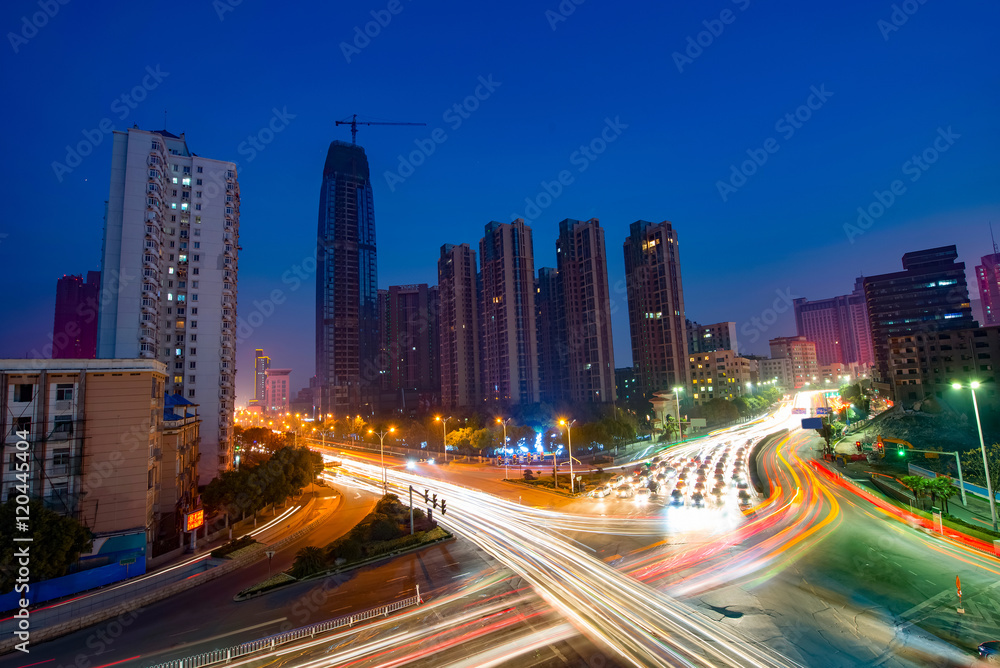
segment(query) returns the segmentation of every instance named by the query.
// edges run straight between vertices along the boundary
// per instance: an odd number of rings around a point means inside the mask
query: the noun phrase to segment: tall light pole
[[[384,430],[380,432],[375,432],[371,429],[369,429],[369,434],[377,434],[380,439],[381,464],[383,471],[383,490],[384,494],[387,493],[387,473],[384,461],[384,438],[387,434],[395,432],[394,427],[390,427],[388,430]]]
[[[676,399],[676,414],[678,433],[678,441],[683,439],[683,435],[680,417],[680,395],[684,390],[684,386],[674,386],[673,389]]]
[[[451,416],[444,418],[437,416],[434,420],[442,422],[443,432],[443,444],[444,458],[446,463],[448,461],[447,457],[447,449],[446,436],[447,432],[446,428],[446,424],[448,420],[452,419]]]
[[[985,476],[991,511],[993,530],[997,531],[998,525],[996,504],[991,482],[987,453],[985,446],[983,435],[976,394],[976,390],[980,385],[978,381],[972,381],[969,385],[972,395],[974,410],[976,417],[978,433],[984,465],[984,476]],[[961,383],[955,383],[951,384],[954,389],[962,389]]]
[[[571,428],[574,423],[575,425],[576,419],[568,422],[564,419],[560,419],[559,424],[566,427],[568,452],[569,456],[569,465],[571,480],[571,493],[575,493],[575,481],[573,467],[573,462],[571,442]]]
[[[506,450],[507,446],[507,437],[506,428],[507,424],[512,418],[501,419],[500,417],[497,417],[496,421],[503,426],[504,439],[503,443],[503,447],[505,467],[505,479],[509,478],[508,461]]]

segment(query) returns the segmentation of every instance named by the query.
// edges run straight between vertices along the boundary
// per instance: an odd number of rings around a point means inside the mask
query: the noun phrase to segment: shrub
[[[246,535],[217,548],[211,552],[211,556],[215,558],[223,558],[235,551],[252,545],[256,543],[253,537]]]
[[[328,562],[323,550],[319,547],[309,546],[301,549],[297,554],[290,574],[296,578],[301,578],[321,572],[328,568]]]

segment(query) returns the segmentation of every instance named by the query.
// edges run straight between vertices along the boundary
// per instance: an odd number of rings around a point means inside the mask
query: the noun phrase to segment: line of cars
[[[668,499],[670,505],[702,507],[708,504],[721,505],[730,495],[734,495],[742,511],[753,505],[745,468],[745,456],[752,441],[748,441],[744,446],[735,447],[730,441],[693,456],[677,454],[654,457],[640,465],[630,473],[620,475],[590,492],[590,496],[597,498],[613,496],[622,499],[633,498],[640,502],[651,498]]]

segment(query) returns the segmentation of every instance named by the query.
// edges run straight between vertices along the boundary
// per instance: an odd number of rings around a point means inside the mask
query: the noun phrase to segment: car
[[[590,494],[595,498],[602,498],[606,497],[611,494],[612,488],[608,485],[602,485],[594,489]]]
[[[657,482],[663,482],[667,480],[668,476],[664,473],[663,474],[662,472],[655,475],[654,480]]]
[[[651,490],[647,487],[640,487],[635,490],[635,497],[637,501],[641,501],[648,500],[651,495]]]
[[[738,492],[738,498],[741,504],[750,502],[750,496],[747,490],[743,489]]]
[[[683,505],[684,501],[684,497],[683,493],[679,490],[674,489],[670,496],[670,501],[671,505]]]
[[[687,471],[683,471],[677,476],[679,481],[683,481],[687,479],[688,476]]]
[[[619,475],[612,479],[612,484],[617,486],[622,484],[626,482],[626,478],[621,475]]]
[[[699,474],[696,478],[696,482],[701,483],[703,483],[707,481],[707,476],[704,474]]]
[[[691,497],[691,501],[694,506],[704,506],[704,495],[699,492],[695,492]]]
[[[739,480],[741,481],[738,481],[736,486],[738,490],[747,490],[749,487],[748,483],[744,480]]]
[[[705,483],[703,482],[697,482],[694,486],[694,490],[697,492],[703,492],[705,489]]]
[[[990,641],[985,641],[978,646],[978,652],[980,657],[986,659],[987,662],[996,664],[1000,662],[1000,641],[994,640]]]
[[[635,493],[633,487],[629,485],[625,484],[617,487],[617,496],[620,498],[629,498],[633,497]]]
[[[661,460],[662,459],[658,456],[654,456],[651,461],[652,464],[658,464]]]
[[[725,481],[725,475],[722,473],[718,473],[714,476],[714,480],[721,483]]]

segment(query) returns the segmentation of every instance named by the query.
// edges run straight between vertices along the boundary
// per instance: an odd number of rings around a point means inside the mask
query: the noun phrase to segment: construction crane
[[[421,126],[425,126],[427,123],[399,122],[371,122],[357,121],[357,114],[353,114],[350,120],[339,120],[335,122],[335,126],[346,125],[351,125],[352,140],[352,144],[356,144],[357,125],[398,125]]]

